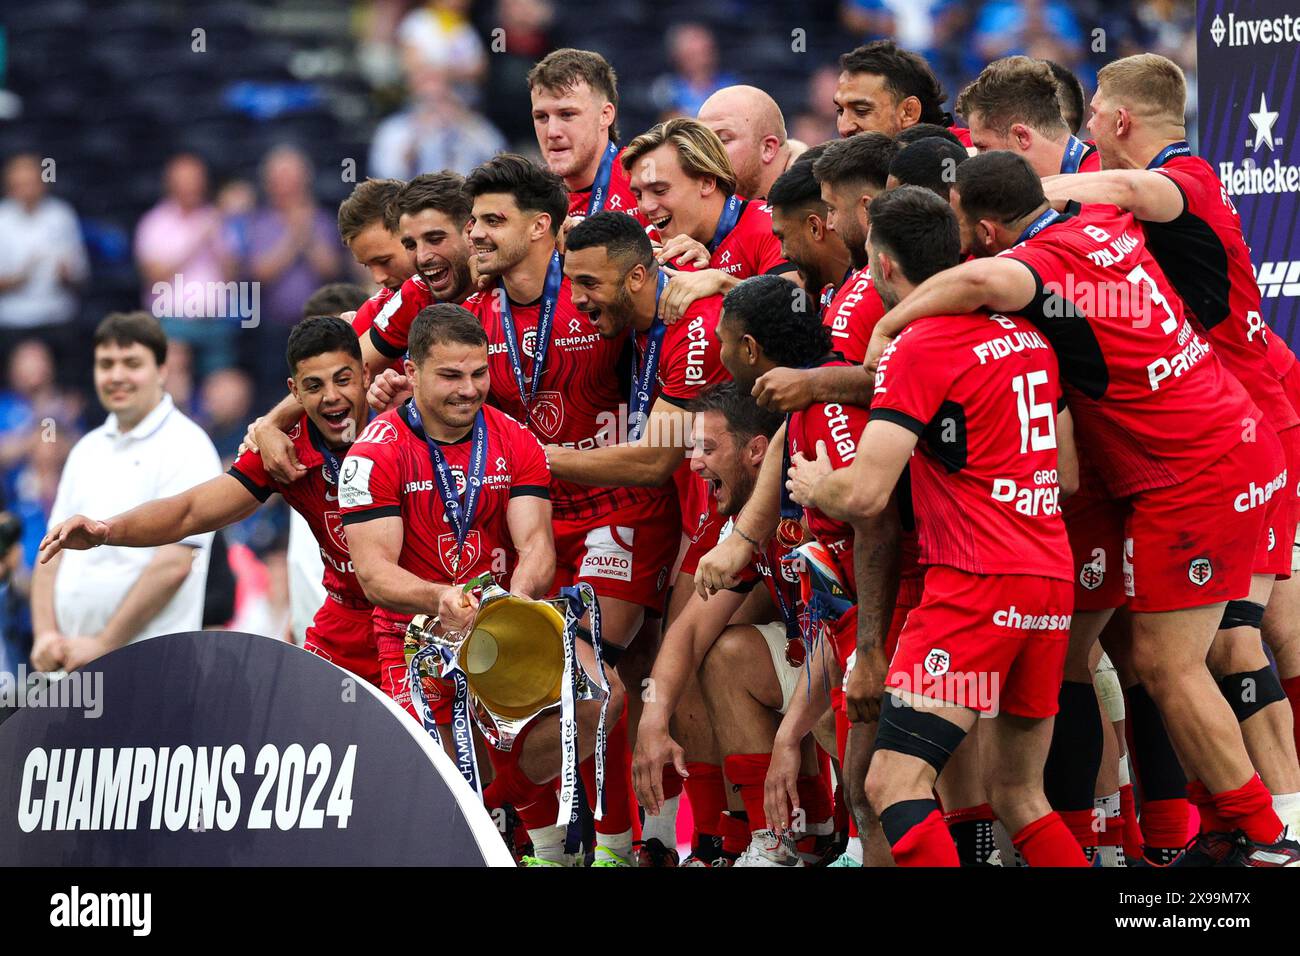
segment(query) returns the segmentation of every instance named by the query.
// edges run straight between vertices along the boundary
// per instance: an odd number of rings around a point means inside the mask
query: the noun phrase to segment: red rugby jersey
[[[972,148],[971,134],[968,128],[953,125],[948,127],[948,130],[956,136],[966,148]]]
[[[328,480],[325,458],[312,442],[313,427],[305,414],[289,433],[298,460],[308,471],[289,485],[280,484],[266,472],[259,453],[247,450],[233,462],[228,473],[237,479],[260,501],[264,502],[274,493],[280,493],[288,505],[304,517],[317,541],[324,564],[323,584],[327,592],[344,599],[344,603],[367,603],[366,596],[357,579],[346,541],[337,486]],[[345,449],[334,453],[341,463],[347,453]]]
[[[699,268],[719,269],[740,279],[767,273],[782,274],[795,271],[796,267],[782,256],[781,243],[772,232],[771,206],[756,200],[742,200],[740,213],[735,225],[713,252],[707,265]],[[696,271],[694,266],[680,266],[676,263],[668,263],[672,268],[684,271]]]
[[[876,324],[887,311],[866,267],[852,272],[836,291],[821,315],[823,323],[831,332],[833,348],[852,364],[861,364],[865,359],[868,345]]]
[[[415,317],[426,307],[434,303],[434,298],[423,278],[418,273],[404,282],[400,290],[386,299],[374,316],[370,334],[372,342],[380,353],[391,358],[398,358],[406,352],[410,329]]]
[[[1022,313],[1046,335],[1056,352],[1075,423],[1080,455],[1091,457],[1112,496],[1121,497],[1186,481],[1227,453],[1242,440],[1243,421],[1262,417],[1260,411],[1184,315],[1182,302],[1148,248],[1145,233],[1132,215],[1113,206],[1068,204],[1065,212],[1031,238],[1000,254],[1026,265],[1035,277],[1039,292]]]
[[[570,190],[568,217],[582,217],[602,211],[615,211],[624,212],[636,218],[644,227],[648,222],[640,212],[637,199],[631,190],[629,178],[622,164],[622,149],[615,157],[611,168],[609,185],[602,208],[588,211],[594,182],[582,189]]]
[[[1168,223],[1144,222],[1148,246],[1195,320],[1203,329],[1223,364],[1240,382],[1276,430],[1282,431],[1300,423],[1269,357],[1271,339],[1278,339],[1264,321],[1260,295],[1238,213],[1208,162],[1192,155],[1177,155],[1167,159],[1156,171],[1170,179],[1184,196],[1184,212]],[[1279,338],[1278,345],[1288,348]]]
[[[545,455],[535,437],[514,418],[489,406],[484,407],[488,441],[483,482],[472,526],[460,553],[454,531],[443,509],[425,436],[408,422],[402,405],[375,418],[354,443],[343,465],[340,490],[344,526],[382,517],[401,516],[404,542],[397,562],[404,569],[425,580],[438,583],[460,583],[491,570],[503,585],[517,558],[507,523],[509,499],[521,495],[549,496],[550,474]],[[472,445],[471,436],[439,447],[455,479],[458,493],[464,495]],[[375,616],[395,622],[406,622],[411,616],[377,607]],[[459,551],[459,568],[454,564]]]
[[[368,334],[374,323],[374,319],[392,298],[397,294],[398,290],[385,287],[364,302],[357,310],[351,324],[359,338]]]
[[[616,441],[620,407],[628,400],[620,385],[619,364],[628,338],[602,339],[589,317],[572,306],[570,280],[563,278],[552,322],[552,340],[531,412],[523,406],[505,342],[500,303],[506,294],[503,285],[475,294],[465,302],[465,307],[477,316],[487,332],[492,402],[498,407],[530,427],[540,441],[582,449]],[[557,516],[574,519],[592,517],[671,493],[664,489],[636,488],[596,488],[558,480],[553,483],[551,495]],[[528,303],[510,302],[511,314],[518,338],[526,388],[532,382],[534,349],[541,299]]]
[[[975,574],[1030,574],[1072,581],[1070,550],[1060,513],[1055,422],[1061,389],[1056,358],[1045,337],[1024,319],[979,313],[961,316],[931,316],[912,323],[883,353],[877,372],[871,417],[905,427],[918,436],[918,452],[911,457],[910,468],[922,565],[944,565]]]

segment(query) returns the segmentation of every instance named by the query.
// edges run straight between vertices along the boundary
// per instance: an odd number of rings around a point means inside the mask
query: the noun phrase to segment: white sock
[[[853,860],[859,864],[863,863],[863,849],[860,837],[850,837],[847,842],[846,847],[844,852]]]
[[[661,807],[658,815],[651,815],[647,813],[642,828],[644,841],[657,838],[666,848],[675,850],[677,845],[677,816],[681,795],[678,795],[666,800]]]
[[[560,863],[565,862],[564,844],[567,827],[551,826],[526,830],[533,845],[533,856],[546,861]]]
[[[1120,794],[1117,792],[1094,799],[1095,812],[1104,819],[1107,832],[1121,830],[1123,826],[1121,814]],[[1119,867],[1125,865],[1122,847],[1115,845],[1097,846],[1097,853],[1101,858],[1103,867]]]
[[[627,830],[616,834],[609,834],[597,832],[597,846],[605,848],[609,851],[626,860],[630,860],[632,849],[632,836],[633,832],[631,828]]]
[[[1273,795],[1273,808],[1283,823],[1288,829],[1292,840],[1300,833],[1300,792],[1284,794]]]

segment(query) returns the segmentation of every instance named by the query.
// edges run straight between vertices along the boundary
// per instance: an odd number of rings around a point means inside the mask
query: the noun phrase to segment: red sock
[[[1276,842],[1285,828],[1272,806],[1272,796],[1258,775],[1254,774],[1247,782],[1240,787],[1213,795],[1214,806],[1229,827],[1243,830],[1249,839],[1258,843],[1269,844]]]
[[[835,815],[828,782],[822,774],[811,776],[802,776],[797,779],[797,791],[801,807],[807,824],[816,824],[825,822]]]
[[[747,821],[725,812],[719,816],[719,828],[723,841],[723,853],[733,858],[743,853],[750,843],[750,829]]]
[[[751,832],[767,828],[764,804],[764,783],[770,763],[770,754],[741,754],[727,756],[724,761],[724,768],[727,779],[738,788],[749,820],[749,827]]]
[[[639,816],[636,812],[631,782],[631,757],[628,745],[626,709],[613,722],[608,733],[605,760],[605,801],[603,818],[595,821],[595,829],[598,833],[619,834],[632,828],[634,841],[640,839]],[[590,806],[595,809],[595,762],[594,755],[580,764],[580,770]]]
[[[506,804],[512,805],[526,830],[555,825],[558,814],[558,799],[552,783],[536,784],[529,780],[519,767],[518,757],[522,750],[522,739],[518,739],[511,753],[504,753],[489,746],[488,751],[494,772],[494,779],[483,791],[484,804],[490,811]]]
[[[1127,784],[1120,787],[1120,796],[1121,816],[1123,820],[1123,844],[1126,857],[1135,860],[1142,856],[1143,834],[1138,822],[1136,814],[1134,792],[1131,784]]]
[[[1049,813],[1027,825],[1012,837],[1013,844],[1031,867],[1065,867],[1072,866],[1085,867],[1089,865],[1075,837],[1056,812]]]
[[[1153,848],[1166,849],[1181,849],[1188,841],[1189,802],[1183,798],[1146,801],[1142,805],[1140,823],[1145,845]]]
[[[960,867],[960,861],[956,847],[939,810],[935,808],[920,822],[908,829],[897,842],[891,845],[891,853],[898,866]]]
[[[1281,680],[1283,690],[1291,705],[1293,713],[1293,730],[1297,751],[1300,751],[1300,674],[1293,677]]]
[[[1187,788],[1188,801],[1196,807],[1200,819],[1198,832],[1202,833],[1213,832],[1224,832],[1233,829],[1220,815],[1215,805],[1215,798],[1199,780],[1188,781]]]
[[[693,816],[693,845],[698,845],[702,835],[720,835],[719,819],[726,807],[726,797],[720,765],[700,762],[691,762],[687,764],[689,776],[683,783]]]
[[[669,800],[680,795],[683,790],[684,780],[670,763],[663,768],[661,783],[664,799]]]
[[[1069,810],[1057,811],[1057,816],[1072,835],[1079,847],[1085,849],[1098,847],[1101,843],[1096,827],[1096,815],[1092,809],[1085,810]]]

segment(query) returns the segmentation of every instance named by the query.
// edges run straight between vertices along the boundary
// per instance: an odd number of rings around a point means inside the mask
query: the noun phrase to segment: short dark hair
[[[998,150],[986,152],[970,158],[959,167],[954,187],[959,194],[963,211],[972,221],[989,220],[1005,224],[1015,222],[1027,216],[1046,202],[1040,178],[1024,158],[1015,152]]]
[[[868,242],[888,252],[910,283],[919,284],[935,274],[958,264],[961,258],[961,243],[959,226],[951,206],[932,190],[909,185],[886,191],[872,201],[869,211],[871,226]]]
[[[688,405],[688,410],[694,414],[713,411],[722,415],[726,421],[728,430],[741,446],[760,434],[770,439],[784,422],[784,416],[780,413],[760,407],[750,393],[743,390],[733,381],[726,381],[708,387],[698,394]]]
[[[338,282],[324,285],[317,289],[303,305],[302,318],[308,318],[314,316],[337,316],[344,312],[358,310],[370,296],[363,287],[354,283]]]
[[[1071,133],[1077,133],[1082,126],[1085,109],[1085,93],[1081,82],[1077,76],[1066,67],[1050,59],[1042,60],[1051,71],[1056,81],[1058,97],[1060,101],[1063,117]]]
[[[167,356],[168,340],[157,318],[142,309],[137,311],[109,313],[96,327],[93,337],[93,349],[108,344],[123,346],[141,344],[150,350],[159,366],[164,364]]]
[[[316,315],[302,319],[291,329],[286,348],[286,359],[291,374],[296,374],[299,363],[307,359],[330,352],[343,352],[358,362],[362,361],[362,351],[358,337],[350,325],[336,315]]]
[[[518,154],[502,153],[474,168],[465,180],[465,191],[471,201],[481,195],[497,193],[510,194],[522,211],[547,213],[551,219],[551,232],[557,235],[567,215],[569,203],[568,189],[559,176]]]
[[[799,161],[794,163],[774,181],[768,191],[767,200],[768,205],[785,210],[808,207],[815,207],[825,214],[825,204],[821,198],[820,187],[813,171],[814,161],[803,161],[802,155]]]
[[[1045,62],[1025,56],[1008,56],[989,63],[974,81],[962,90],[958,98],[958,109],[968,119],[978,113],[983,124],[1005,137],[1013,124],[1021,123],[1046,136],[1059,135],[1067,126],[1062,114],[1062,103],[1058,96],[1056,78]]]
[[[635,218],[622,212],[604,211],[582,220],[570,230],[566,238],[566,251],[577,251],[595,247],[605,247],[607,257],[621,263],[626,271],[639,263],[649,268],[655,265],[654,251],[651,243],[643,228]]]
[[[446,169],[439,172],[421,174],[408,181],[392,198],[387,207],[386,223],[390,231],[396,232],[402,214],[413,215],[425,209],[433,209],[446,215],[459,227],[463,227],[471,216],[471,200],[465,188],[465,179],[457,173]]]
[[[894,138],[897,145],[903,147],[924,138],[937,137],[945,139],[952,143],[965,149],[965,145],[950,127],[931,123],[918,123],[900,131]]]
[[[723,299],[723,319],[735,324],[755,339],[769,359],[779,365],[798,368],[805,367],[827,355],[831,350],[830,331],[822,324],[812,297],[789,280],[773,275],[759,275],[744,280],[730,290]]]
[[[813,173],[819,183],[828,183],[833,186],[846,182],[860,183],[883,189],[886,185],[890,164],[899,149],[894,140],[882,133],[870,131],[830,143],[823,154],[814,162]]]
[[[946,202],[955,179],[957,168],[970,158],[965,148],[938,137],[927,137],[909,144],[896,155],[890,166],[889,174],[902,185],[918,186],[931,190]]]
[[[421,310],[412,322],[408,340],[409,356],[414,363],[420,364],[427,358],[433,346],[440,344],[458,344],[487,347],[488,343],[487,334],[477,317],[462,306],[452,303],[436,303]]]
[[[355,187],[351,193],[338,207],[337,224],[340,237],[345,244],[349,243],[364,229],[377,221],[391,230],[387,220],[387,207],[405,184],[399,180],[368,178]]]
[[[915,95],[921,106],[920,121],[946,125],[951,118],[942,108],[945,97],[942,85],[924,58],[918,54],[901,48],[891,40],[878,40],[859,47],[841,56],[839,60],[840,70],[849,73],[867,73],[883,77],[885,87],[898,102]]]
[[[619,105],[616,73],[607,60],[598,52],[569,48],[562,48],[549,53],[534,65],[527,76],[529,90],[540,87],[552,93],[566,93],[580,83],[585,83],[594,91],[603,95],[615,107],[616,113]],[[618,141],[617,119],[608,132],[612,141]]]

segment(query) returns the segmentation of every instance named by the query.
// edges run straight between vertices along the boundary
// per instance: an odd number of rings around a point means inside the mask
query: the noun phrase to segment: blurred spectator
[[[65,201],[48,195],[41,161],[36,155],[22,154],[12,157],[4,167],[5,198],[0,203],[0,363],[25,333],[43,339],[54,350],[60,375],[71,375],[76,357],[71,352],[81,347],[67,329],[79,311],[77,289],[89,276],[89,267],[75,211]],[[65,359],[75,360],[65,366]]]
[[[284,539],[280,537],[259,554],[245,544],[231,544],[229,550],[230,563],[237,583],[235,595],[235,614],[230,626],[232,630],[298,643],[290,628],[289,600]]]
[[[208,171],[202,159],[190,153],[173,157],[164,169],[163,199],[142,217],[135,234],[135,259],[142,282],[144,306],[160,319],[170,341],[183,340],[198,347],[197,368],[199,376],[233,363],[234,316],[227,316],[232,299],[221,292],[235,276],[235,263],[219,209],[208,200]]]
[[[342,262],[334,217],[318,205],[311,192],[312,172],[305,154],[292,146],[278,146],[268,153],[262,163],[262,185],[266,204],[251,215],[248,225],[247,276],[256,282],[258,313],[256,324],[240,330],[246,365],[255,371],[258,389],[266,404],[277,403],[285,391],[284,354],[290,328],[300,317],[303,303],[319,285],[340,277]]]
[[[215,371],[203,380],[200,392],[199,409],[199,421],[205,428],[215,447],[224,467],[228,467],[234,458],[251,418],[254,387],[250,376],[239,368],[226,368]]]
[[[1063,0],[988,0],[980,9],[974,24],[972,48],[979,61],[971,66],[976,74],[988,62],[1005,56],[1021,54],[1042,59],[1051,59],[1075,71],[1084,58],[1086,36],[1072,7]],[[1092,79],[1084,70],[1080,77],[1086,84]]]
[[[73,428],[80,419],[82,408],[80,397],[57,388],[53,356],[49,347],[39,339],[25,339],[20,341],[9,356],[5,391],[0,392],[0,479],[8,492],[13,493],[12,477],[30,455],[44,434],[47,438],[57,428]]]
[[[489,72],[484,88],[483,112],[516,150],[530,150],[535,142],[535,132],[528,110],[520,108],[519,96],[528,90],[527,76],[535,63],[556,47],[550,36],[550,29],[556,12],[550,0],[498,0],[494,22],[500,24],[508,40],[504,50],[496,51],[488,58]]]
[[[446,72],[451,84],[458,89],[465,101],[472,104],[478,101],[478,86],[486,72],[486,54],[481,40],[467,17],[472,0],[431,0],[407,15],[398,25],[397,40],[401,47],[403,66],[408,77],[413,77],[423,67],[433,66]]]
[[[790,136],[812,146],[838,137],[834,99],[839,71],[835,65],[824,65],[815,70],[808,78],[803,111],[794,117],[788,131]]]
[[[197,411],[196,386],[193,370],[193,348],[185,341],[170,342],[168,347],[164,388],[176,406],[188,416],[195,417]]]
[[[660,76],[652,86],[651,95],[663,118],[679,115],[695,117],[705,100],[717,90],[725,86],[736,85],[739,81],[734,73],[718,71],[718,52],[712,32],[707,26],[697,23],[681,23],[669,28],[666,37],[667,51],[675,72]]]
[[[409,108],[382,121],[374,133],[369,157],[368,174],[373,177],[408,180],[421,173],[450,169],[463,174],[506,148],[506,142],[499,131],[480,114],[467,107],[449,84],[447,72],[439,67],[422,66],[411,74],[411,103]]]
[[[237,264],[248,261],[250,220],[257,207],[257,195],[255,186],[246,179],[234,179],[223,184],[216,197],[216,204],[225,228],[225,242]]]

